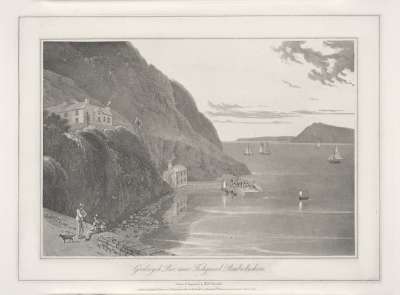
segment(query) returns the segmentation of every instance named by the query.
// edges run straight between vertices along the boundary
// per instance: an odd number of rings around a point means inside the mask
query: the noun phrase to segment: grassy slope
[[[71,217],[60,214],[48,209],[44,209],[43,228],[43,254],[46,256],[102,256],[107,254],[104,251],[97,247],[96,239],[94,238],[89,241],[82,240],[64,243],[62,239],[58,235],[61,233],[75,233],[75,219]]]

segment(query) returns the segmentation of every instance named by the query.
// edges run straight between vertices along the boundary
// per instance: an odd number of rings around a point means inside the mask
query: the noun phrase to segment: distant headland
[[[354,143],[354,129],[342,127],[335,126],[322,123],[314,123],[307,127],[301,132],[296,136],[268,136],[245,138],[240,138],[236,140],[241,142],[246,141],[272,141],[285,142],[308,143],[313,143],[317,142],[324,143]]]

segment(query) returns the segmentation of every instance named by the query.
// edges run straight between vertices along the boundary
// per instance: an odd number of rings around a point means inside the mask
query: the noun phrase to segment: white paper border
[[[379,280],[379,265],[379,16],[238,16],[180,17],[24,17],[20,19],[20,134],[19,250],[19,279],[24,280],[204,280],[233,280],[237,281],[258,280]],[[40,86],[40,47],[41,39],[71,39],[82,38],[113,39],[190,37],[217,38],[221,37],[270,38],[319,38],[336,36],[341,37],[347,36],[359,39],[359,111],[358,115],[359,133],[359,184],[358,219],[359,243],[358,259],[325,258],[315,259],[258,259],[257,262],[267,270],[260,274],[215,274],[201,277],[197,274],[191,274],[187,277],[168,274],[148,277],[130,275],[133,264],[160,263],[155,259],[134,258],[130,259],[70,259],[60,260],[40,259],[40,190],[40,139],[39,133],[41,112]],[[189,258],[187,262],[169,257],[162,259],[162,263],[194,263]],[[213,264],[217,259],[207,259],[208,263]],[[226,259],[233,262],[236,258]]]

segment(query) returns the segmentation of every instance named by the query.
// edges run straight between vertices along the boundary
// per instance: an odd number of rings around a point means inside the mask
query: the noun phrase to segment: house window
[[[79,123],[79,118],[75,118],[75,123]]]
[[[75,115],[79,115],[79,110],[76,110],[75,113]]]
[[[107,121],[106,120],[106,117],[104,115],[103,117],[103,122]]]
[[[107,119],[108,124],[109,123],[111,122],[110,117],[107,118]]]
[[[68,115],[68,113],[66,111],[63,115],[65,116],[63,117],[67,117]]]
[[[100,117],[97,118],[99,123],[100,121],[101,123],[101,118]]]

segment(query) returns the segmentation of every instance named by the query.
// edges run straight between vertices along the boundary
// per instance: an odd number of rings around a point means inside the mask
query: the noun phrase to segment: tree
[[[43,154],[46,155],[53,156],[53,157],[58,155],[62,146],[61,144],[65,132],[68,132],[70,128],[67,121],[58,115],[53,113],[49,113],[48,111],[44,111],[43,116]]]

